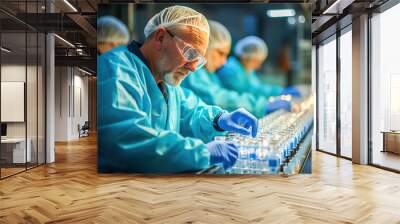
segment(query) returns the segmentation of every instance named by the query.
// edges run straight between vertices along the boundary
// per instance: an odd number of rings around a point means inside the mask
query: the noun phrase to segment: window
[[[18,173],[45,163],[45,60],[46,56],[45,51],[45,34],[32,27],[27,25],[4,13],[0,12],[0,16],[3,20],[0,24],[0,40],[1,54],[0,61],[1,101],[0,110],[2,115],[1,119],[2,129],[2,138],[0,146],[0,178],[4,178],[11,175]],[[27,2],[25,1],[10,1],[4,4],[16,10],[22,16],[28,13],[37,13],[41,12],[44,1]]]
[[[398,27],[398,21],[400,21],[400,4],[399,4],[379,14],[374,15],[371,20],[372,35],[371,40],[372,47],[371,52],[372,67],[371,76],[371,99],[372,109],[371,113],[372,161],[373,164],[397,170],[400,170],[400,146],[397,145],[398,152],[393,153],[392,150],[388,151],[384,144],[384,132],[396,131],[400,130],[400,65],[398,57],[400,50],[400,46],[398,42],[400,38],[400,32],[394,27]],[[399,139],[393,141],[400,142]],[[400,139],[400,133],[398,136]]]
[[[324,151],[332,153],[336,153],[336,40],[334,35],[324,43],[319,46],[318,51],[318,121],[318,149]]]
[[[343,31],[344,32],[340,37],[340,123],[341,121],[340,130],[340,145],[340,154],[345,157],[352,158],[352,94],[352,36],[351,27],[348,27],[351,29]]]

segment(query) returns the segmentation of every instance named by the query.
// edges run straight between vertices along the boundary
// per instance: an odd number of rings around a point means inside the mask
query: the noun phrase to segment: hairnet
[[[235,55],[241,58],[260,58],[264,59],[267,57],[268,53],[268,49],[266,44],[261,38],[254,36],[247,36],[247,37],[240,39],[237,43],[234,50]]]
[[[97,24],[97,42],[116,42],[126,44],[129,42],[129,33],[127,28],[123,22],[112,16],[103,16],[98,19]]]
[[[161,27],[167,28],[172,27],[187,26],[195,28],[203,32],[207,33],[207,37],[209,34],[209,26],[206,18],[200,13],[188,7],[182,6],[173,6],[164,9],[160,12],[155,15],[150,19],[146,25],[144,30],[144,34],[146,38],[150,36],[154,31]]]
[[[209,43],[208,48],[216,48],[228,46],[229,48],[231,44],[231,36],[227,28],[220,23],[212,20],[210,20],[208,21],[210,28],[210,32]]]

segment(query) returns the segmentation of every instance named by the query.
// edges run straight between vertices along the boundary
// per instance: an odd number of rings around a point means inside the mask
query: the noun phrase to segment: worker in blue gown
[[[239,93],[251,93],[260,96],[266,97],[284,95],[291,95],[295,97],[301,97],[300,91],[294,87],[290,87],[284,88],[278,85],[275,85],[264,83],[260,80],[255,71],[259,69],[268,56],[268,50],[267,46],[263,40],[256,36],[247,36],[247,37],[240,39],[237,43],[234,49],[234,56],[230,56],[224,66],[217,71],[217,74],[225,88],[236,91]]]
[[[291,102],[283,100],[278,100],[271,102],[264,96],[257,95],[250,92],[238,92],[224,87],[221,82],[215,71],[225,63],[231,47],[231,36],[227,28],[217,21],[209,20],[210,32],[210,41],[206,53],[207,63],[201,68],[197,70],[185,78],[180,86],[191,90],[205,102],[212,105],[217,105],[229,111],[232,111],[238,108],[243,107],[256,116],[260,118],[265,116],[267,114],[279,109],[291,110]]]
[[[133,41],[127,47],[121,46],[113,49],[98,57],[98,172],[174,173],[198,171],[204,169],[213,164],[217,164],[227,168],[231,167],[236,161],[238,154],[236,146],[226,142],[212,140],[214,136],[223,135],[225,130],[255,137],[257,133],[257,119],[244,109],[228,112],[216,106],[208,105],[190,91],[179,87],[181,80],[190,72],[200,68],[205,62],[204,55],[208,44],[209,34],[209,26],[205,17],[193,9],[182,6],[173,6],[164,9],[151,18],[145,27],[144,31],[146,39],[143,44]]]
[[[97,23],[97,46],[98,54],[104,53],[116,47],[123,45],[127,45],[129,41],[129,34],[128,30],[126,26],[123,22],[116,18],[112,16],[103,16],[98,18]]]

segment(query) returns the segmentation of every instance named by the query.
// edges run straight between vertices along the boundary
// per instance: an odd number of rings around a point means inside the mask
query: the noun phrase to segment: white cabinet
[[[26,142],[25,143],[25,138],[8,138],[6,139],[2,139],[1,142],[2,148],[2,152],[10,152],[6,155],[2,156],[6,161],[10,163],[11,161],[11,156],[12,158],[12,163],[20,163],[31,162],[31,156],[32,158],[31,149],[32,143],[31,139],[28,138]],[[27,146],[25,151],[25,146],[27,142]],[[7,157],[9,158],[4,158]]]

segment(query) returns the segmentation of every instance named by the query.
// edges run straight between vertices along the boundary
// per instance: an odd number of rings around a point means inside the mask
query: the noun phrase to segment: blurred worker
[[[205,62],[204,55],[209,41],[209,26],[205,17],[191,8],[180,6],[174,6],[166,8],[151,18],[145,27],[144,32],[146,39],[142,45],[134,41],[130,43],[128,47],[122,46],[115,48],[99,57],[98,63],[99,73],[98,82],[99,98],[99,128],[98,137],[99,145],[98,162],[99,172],[116,172],[172,173],[193,171],[206,168],[211,164],[222,164],[226,169],[234,164],[238,155],[237,149],[234,145],[219,141],[211,141],[214,136],[221,135],[223,131],[231,131],[255,137],[257,132],[257,119],[244,109],[237,110],[230,113],[216,106],[207,105],[191,92],[178,86],[181,81],[190,71],[194,71],[202,66]]]
[[[97,47],[99,54],[101,54],[121,45],[127,45],[129,41],[129,33],[127,28],[123,22],[112,16],[103,16],[98,19],[97,24]]]
[[[266,97],[256,95],[249,93],[240,93],[223,87],[220,80],[215,72],[219,68],[225,63],[231,47],[231,36],[228,30],[222,24],[215,21],[209,20],[210,32],[210,41],[206,53],[207,64],[203,67],[186,77],[181,86],[190,89],[206,103],[212,105],[217,105],[227,110],[232,111],[238,108],[243,107],[252,113],[257,117],[262,117],[271,112],[283,108],[289,110],[291,106],[290,102],[281,100],[269,103]]]
[[[277,85],[269,85],[262,82],[255,73],[255,70],[259,69],[268,56],[268,48],[263,40],[255,36],[248,36],[238,41],[238,42],[234,50],[235,56],[229,57],[227,62],[217,73],[224,87],[242,93],[248,92],[257,95],[261,95],[266,97],[290,94],[297,97],[300,97],[300,93],[295,87],[289,87],[285,89]]]

